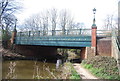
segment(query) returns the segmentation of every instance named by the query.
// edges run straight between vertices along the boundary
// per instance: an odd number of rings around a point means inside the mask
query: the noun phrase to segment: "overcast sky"
[[[29,17],[31,15],[35,13],[37,13],[43,10],[54,8],[59,9],[59,10],[62,9],[66,9],[70,10],[72,14],[75,18],[76,21],[78,22],[82,22],[87,26],[85,27],[90,28],[92,24],[93,14],[93,13],[92,9],[95,8],[97,9],[96,14],[96,23],[98,27],[98,28],[102,27],[104,19],[105,19],[106,15],[111,14],[115,16],[113,17],[117,17],[118,5],[118,0],[23,0],[24,10],[20,13],[17,15],[18,19],[20,22],[24,20],[24,19]]]

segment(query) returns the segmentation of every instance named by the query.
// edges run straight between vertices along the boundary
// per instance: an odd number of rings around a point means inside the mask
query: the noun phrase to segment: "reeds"
[[[35,61],[34,64],[33,77],[33,79],[42,79],[44,77],[40,76],[40,71],[39,67],[37,63],[37,61]]]
[[[17,77],[16,73],[15,72],[16,62],[12,62],[12,60],[10,63],[8,72],[6,77],[4,78],[7,79],[16,79]]]

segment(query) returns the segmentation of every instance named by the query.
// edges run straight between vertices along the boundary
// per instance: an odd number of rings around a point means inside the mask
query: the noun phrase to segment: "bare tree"
[[[113,15],[107,15],[106,19],[104,21],[104,28],[107,30],[111,30],[113,27]]]
[[[57,9],[54,8],[50,10],[50,19],[52,26],[52,35],[55,35],[55,31],[57,23],[58,14],[57,13]]]
[[[16,0],[1,0],[0,3],[0,11],[1,9],[0,16],[0,22],[1,28],[3,31],[9,28],[10,27],[11,27],[12,24],[13,25],[15,21],[16,17],[14,15],[15,12],[21,8],[19,4]],[[10,25],[10,26],[9,26],[9,25]]]
[[[27,31],[35,31],[40,29],[41,25],[41,19],[39,14],[34,14],[36,15],[33,15],[29,18],[25,20],[24,25],[24,30]]]
[[[16,21],[15,22],[16,18],[15,15],[14,15],[15,11],[19,10],[21,8],[19,7],[20,5],[18,5],[18,3],[15,0],[0,0],[0,29],[2,29],[2,40],[4,43],[1,44],[4,44],[5,43],[7,45],[6,43],[7,43],[7,41],[9,40],[10,37],[9,36],[11,36],[9,35],[9,31],[11,29],[11,27],[13,27],[14,24],[15,24]],[[6,43],[5,43],[6,40]]]
[[[62,27],[62,33],[64,36],[66,29],[66,24],[67,26],[69,16],[66,10],[61,10],[59,18],[60,22],[60,26]]]
[[[76,22],[74,21],[74,17],[72,17],[71,13],[65,9],[63,10],[61,10],[59,18],[60,21],[59,22],[62,29],[62,34],[69,34],[71,29],[74,29],[76,25]]]
[[[42,23],[42,25],[43,29],[42,27],[43,31],[43,35],[47,35],[48,33],[48,27],[49,25],[48,24],[49,20],[48,22],[49,18],[49,11],[48,10],[46,11],[41,13]]]
[[[24,23],[24,29],[27,31],[39,31],[39,34],[43,35],[47,35],[48,33],[48,27],[49,23],[48,25],[49,20],[48,13],[46,10],[45,12],[43,12],[36,14],[32,15],[30,18],[26,19],[26,21]]]
[[[67,10],[61,10],[59,13],[57,9],[53,8],[52,9],[48,11],[48,10],[41,12],[37,14],[32,15],[32,16],[25,21],[24,29],[31,31],[32,29],[32,31],[36,31],[36,30],[41,32],[41,35],[46,35],[50,34],[55,35],[56,33],[61,34],[63,34],[71,32],[69,30],[76,28],[79,28],[79,23],[75,22],[73,17],[71,15]],[[58,29],[60,28],[62,29],[62,33],[61,32],[57,32],[54,30]],[[49,32],[49,30],[52,30],[52,32]]]

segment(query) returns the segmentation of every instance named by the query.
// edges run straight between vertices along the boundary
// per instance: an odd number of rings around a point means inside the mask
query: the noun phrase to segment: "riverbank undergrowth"
[[[120,77],[118,71],[117,63],[115,59],[110,57],[101,56],[97,56],[89,59],[87,59],[81,62],[83,63],[81,65],[85,68],[89,70],[92,74],[101,79],[115,79],[120,80]]]

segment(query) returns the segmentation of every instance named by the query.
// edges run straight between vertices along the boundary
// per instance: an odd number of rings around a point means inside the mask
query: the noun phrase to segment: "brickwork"
[[[86,55],[85,54],[86,48],[84,47],[85,48],[81,48],[80,56],[81,60],[86,59]]]
[[[80,54],[81,60],[93,57],[95,56],[96,48],[94,47],[85,47],[81,49],[81,53]]]
[[[111,56],[111,40],[97,40],[97,55],[104,56]]]
[[[91,42],[92,46],[90,47],[96,47],[96,33],[97,27],[92,27],[92,44]]]

